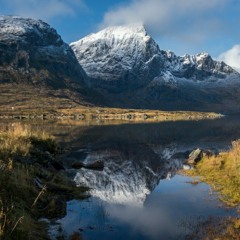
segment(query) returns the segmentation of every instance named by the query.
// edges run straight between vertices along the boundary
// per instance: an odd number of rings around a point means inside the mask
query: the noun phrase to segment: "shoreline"
[[[90,108],[88,109],[78,109],[74,110],[70,109],[66,109],[57,111],[38,111],[38,114],[34,111],[28,112],[23,111],[23,112],[14,111],[10,112],[0,112],[0,119],[7,120],[31,120],[35,119],[44,120],[69,120],[78,122],[91,121],[106,121],[139,122],[154,122],[173,121],[184,120],[188,121],[193,120],[218,119],[225,116],[219,113],[209,112],[180,111],[171,111],[149,110],[125,109],[97,108]]]

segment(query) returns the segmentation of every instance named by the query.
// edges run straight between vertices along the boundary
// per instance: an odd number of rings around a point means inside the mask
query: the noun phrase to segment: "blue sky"
[[[178,55],[182,55],[186,53],[193,54],[204,51],[208,52],[214,57],[225,61],[232,66],[240,70],[240,0],[117,0],[113,1],[109,0],[9,0],[0,0],[0,14],[17,15],[42,19],[57,29],[58,33],[62,36],[63,40],[69,43],[107,26],[126,24],[140,21],[144,23],[148,31],[158,43],[161,49],[174,51]]]

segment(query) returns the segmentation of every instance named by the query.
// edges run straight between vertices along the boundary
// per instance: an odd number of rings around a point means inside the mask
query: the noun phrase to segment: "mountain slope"
[[[52,88],[63,88],[71,86],[76,86],[78,87],[83,84],[87,77],[85,73],[77,61],[70,47],[62,41],[61,37],[57,34],[56,30],[40,20],[35,20],[27,18],[4,16],[0,16],[0,83],[8,82],[17,83],[28,83],[43,86],[48,86]]]
[[[89,79],[88,83],[91,88],[104,92],[106,98],[108,98],[111,106],[138,108],[149,108],[169,110],[198,110],[239,111],[240,75],[234,70],[223,62],[214,61],[208,53],[201,53],[194,56],[186,55],[182,57],[176,56],[173,52],[161,50],[152,37],[148,35],[143,25],[134,24],[125,26],[114,27],[110,27],[70,44],[79,62],[88,75]]]
[[[115,27],[111,27],[97,33],[88,36],[70,45],[75,53],[77,58],[84,68],[86,72],[91,79],[90,85],[93,87],[105,88],[111,91],[120,91],[128,89],[134,89],[143,86],[153,78],[159,75],[160,67],[163,64],[162,57],[159,53],[160,51],[158,46],[150,36],[146,32],[142,25],[130,25],[132,26]]]

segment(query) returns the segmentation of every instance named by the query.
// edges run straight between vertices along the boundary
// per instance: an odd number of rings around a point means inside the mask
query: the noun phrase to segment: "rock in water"
[[[202,153],[203,153],[201,149],[198,148],[198,149],[193,150],[189,155],[189,157],[187,161],[188,164],[192,165],[200,161],[202,157]]]

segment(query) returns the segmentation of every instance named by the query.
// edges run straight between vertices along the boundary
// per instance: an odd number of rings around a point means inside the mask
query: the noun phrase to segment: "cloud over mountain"
[[[218,60],[223,61],[232,67],[239,72],[240,72],[240,44],[232,47],[232,48],[225,52],[221,54],[218,58]]]
[[[196,45],[215,35],[223,34],[225,27],[222,16],[228,14],[223,10],[234,0],[213,0],[209,1],[195,0],[194,1],[188,0],[131,0],[128,4],[122,5],[111,9],[105,13],[102,23],[100,25],[100,29],[109,26],[127,24],[135,22],[143,22],[149,31],[156,37],[161,39],[165,38],[178,40]],[[225,16],[226,19],[229,16]]]

